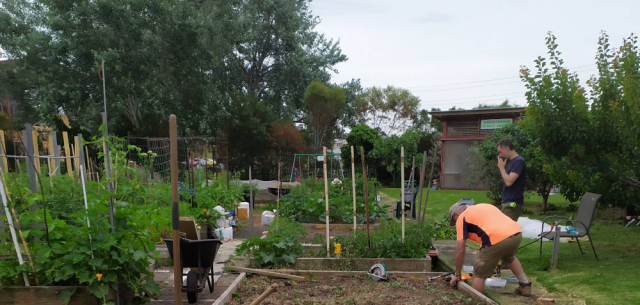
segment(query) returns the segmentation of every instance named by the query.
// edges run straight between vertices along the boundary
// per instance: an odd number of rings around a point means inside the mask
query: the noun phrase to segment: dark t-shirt
[[[519,155],[510,161],[508,167],[506,168],[506,172],[508,175],[513,172],[519,174],[518,178],[515,181],[510,187],[508,187],[503,183],[502,202],[512,202],[523,203],[524,199],[524,195],[526,176],[526,164],[525,159]]]

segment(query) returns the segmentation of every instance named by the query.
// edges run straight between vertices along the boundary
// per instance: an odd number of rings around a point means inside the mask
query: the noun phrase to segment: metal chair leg
[[[581,248],[580,241],[579,243],[579,239],[580,238],[576,237],[575,238],[578,244],[580,250],[583,255],[585,254]]]
[[[539,258],[541,258],[542,250],[542,241],[543,237],[541,237],[540,240],[540,247]]]
[[[588,233],[587,235],[589,238],[590,243],[592,247],[592,249],[596,258],[596,260],[600,260],[599,259],[598,257],[595,249],[592,242],[592,239]]]

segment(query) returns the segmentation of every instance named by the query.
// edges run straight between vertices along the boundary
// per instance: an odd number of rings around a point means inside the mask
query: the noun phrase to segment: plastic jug
[[[238,211],[238,219],[247,219],[249,216],[249,208],[250,210],[249,203],[247,202],[242,202],[239,204]]]
[[[220,240],[229,240],[233,239],[233,229],[231,228],[219,228],[221,229],[216,229],[216,232]]]

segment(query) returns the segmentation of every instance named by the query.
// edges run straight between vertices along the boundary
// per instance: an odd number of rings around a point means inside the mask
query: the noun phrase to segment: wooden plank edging
[[[302,281],[307,279],[301,276],[297,276],[283,273],[280,273],[268,270],[260,269],[256,269],[246,268],[235,266],[229,266],[228,268],[232,270],[238,271],[246,273],[253,273],[272,277],[285,278],[287,279],[298,280]]]
[[[463,281],[459,281],[457,285],[458,290],[471,297],[479,301],[484,301],[486,305],[487,304],[494,305],[498,305],[498,303],[493,300],[485,295],[474,289],[474,288]]]
[[[223,293],[213,304],[214,305],[221,305],[225,304],[229,301],[230,301],[233,295],[242,283],[246,276],[246,272],[245,274],[244,272],[239,274],[239,275],[232,283]]]

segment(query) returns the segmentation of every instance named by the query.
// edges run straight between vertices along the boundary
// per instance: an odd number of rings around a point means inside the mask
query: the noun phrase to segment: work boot
[[[531,295],[531,282],[524,284],[523,283],[519,283],[519,287],[516,288],[515,293],[523,296],[530,297]]]

